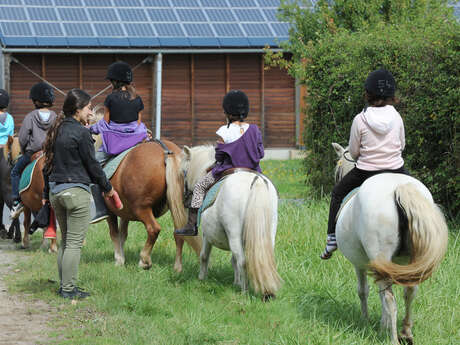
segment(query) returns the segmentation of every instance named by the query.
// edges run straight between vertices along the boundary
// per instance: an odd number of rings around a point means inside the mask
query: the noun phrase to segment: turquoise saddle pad
[[[197,226],[199,227],[201,222],[201,216],[204,211],[208,208],[213,205],[224,180],[225,179],[222,179],[219,181],[210,188],[207,192],[205,198],[201,207],[198,212],[197,222]]]
[[[19,192],[21,193],[29,188],[31,181],[33,171],[38,160],[39,159],[37,159],[30,163],[29,163],[23,171],[21,175],[19,186]]]
[[[123,159],[135,146],[134,146],[122,152],[114,157],[115,158],[110,159],[103,169],[108,179],[111,179],[112,177],[115,173],[119,165]]]

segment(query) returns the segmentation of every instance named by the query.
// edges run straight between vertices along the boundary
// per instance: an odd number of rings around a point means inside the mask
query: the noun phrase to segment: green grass
[[[90,227],[80,266],[80,284],[92,293],[92,297],[73,306],[56,296],[57,282],[56,257],[38,249],[41,236],[33,235],[32,250],[27,251],[27,262],[20,264],[21,272],[8,276],[10,290],[26,293],[59,307],[59,318],[52,323],[58,326],[56,343],[63,344],[286,344],[345,344],[385,344],[389,341],[378,332],[380,313],[380,303],[375,285],[370,282],[369,310],[370,322],[361,320],[353,266],[339,253],[326,263],[318,259],[324,243],[328,208],[327,199],[302,203],[284,202],[280,203],[276,255],[280,274],[285,281],[275,301],[262,303],[259,296],[241,294],[232,284],[233,276],[229,253],[213,249],[208,279],[203,282],[197,280],[199,265],[196,255],[187,247],[184,252],[184,271],[179,275],[172,270],[175,248],[172,232],[173,228],[169,215],[159,218],[163,229],[154,248],[152,256],[153,266],[148,272],[138,268],[139,253],[147,235],[140,223],[131,223],[126,248],[126,267],[115,267],[111,240],[104,222]],[[448,253],[440,268],[431,279],[422,284],[413,306],[415,324],[413,329],[416,344],[460,344],[460,313],[459,309],[460,281],[459,255],[460,251],[460,232],[457,224],[451,233]],[[301,162],[266,162],[265,171],[276,182],[282,198],[299,198],[307,187],[300,184],[301,178],[290,171],[299,171]],[[399,309],[398,319],[400,325],[403,314],[402,288],[394,287]],[[289,172],[277,177],[272,174],[283,174],[285,164]]]

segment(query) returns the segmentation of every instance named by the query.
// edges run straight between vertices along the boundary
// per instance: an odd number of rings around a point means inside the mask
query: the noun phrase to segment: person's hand
[[[42,199],[42,205],[44,205],[50,201],[46,199]]]
[[[109,197],[110,199],[114,194],[114,190],[112,186],[112,189],[109,191],[105,193],[104,194],[105,197]]]

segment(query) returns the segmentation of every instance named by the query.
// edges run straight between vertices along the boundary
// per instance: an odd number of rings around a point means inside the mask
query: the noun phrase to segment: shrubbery
[[[315,186],[316,192],[329,191],[333,182],[332,173],[336,158],[331,146],[331,141],[347,145],[351,123],[354,117],[365,106],[363,84],[369,72],[381,66],[385,67],[393,73],[397,82],[397,94],[401,102],[396,107],[403,117],[406,131],[406,148],[403,154],[407,166],[413,175],[427,185],[437,202],[441,203],[451,216],[456,217],[460,208],[460,188],[459,183],[460,159],[458,130],[460,122],[459,108],[460,100],[460,36],[459,23],[441,5],[446,2],[438,1],[442,10],[429,16],[420,16],[421,8],[418,18],[413,12],[407,21],[376,20],[364,30],[358,30],[351,24],[336,25],[330,9],[322,10],[322,18],[315,23],[321,24],[307,42],[309,27],[300,32],[292,31],[291,41],[286,48],[294,52],[292,61],[280,60],[276,55],[268,54],[268,60],[284,65],[290,73],[307,86],[307,121],[304,135],[306,149],[309,153],[305,161],[310,182]],[[298,12],[285,11],[293,22],[303,21]],[[385,4],[391,1],[379,1]],[[353,19],[344,22],[353,23]],[[378,1],[368,1],[374,4]]]

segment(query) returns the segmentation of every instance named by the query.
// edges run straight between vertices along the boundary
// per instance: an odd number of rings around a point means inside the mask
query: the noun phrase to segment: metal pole
[[[156,118],[155,133],[155,137],[156,139],[160,139],[161,133],[161,105],[162,83],[162,53],[158,53],[156,57]]]
[[[0,47],[0,87],[1,89],[5,89],[5,70],[4,55],[3,51]]]

